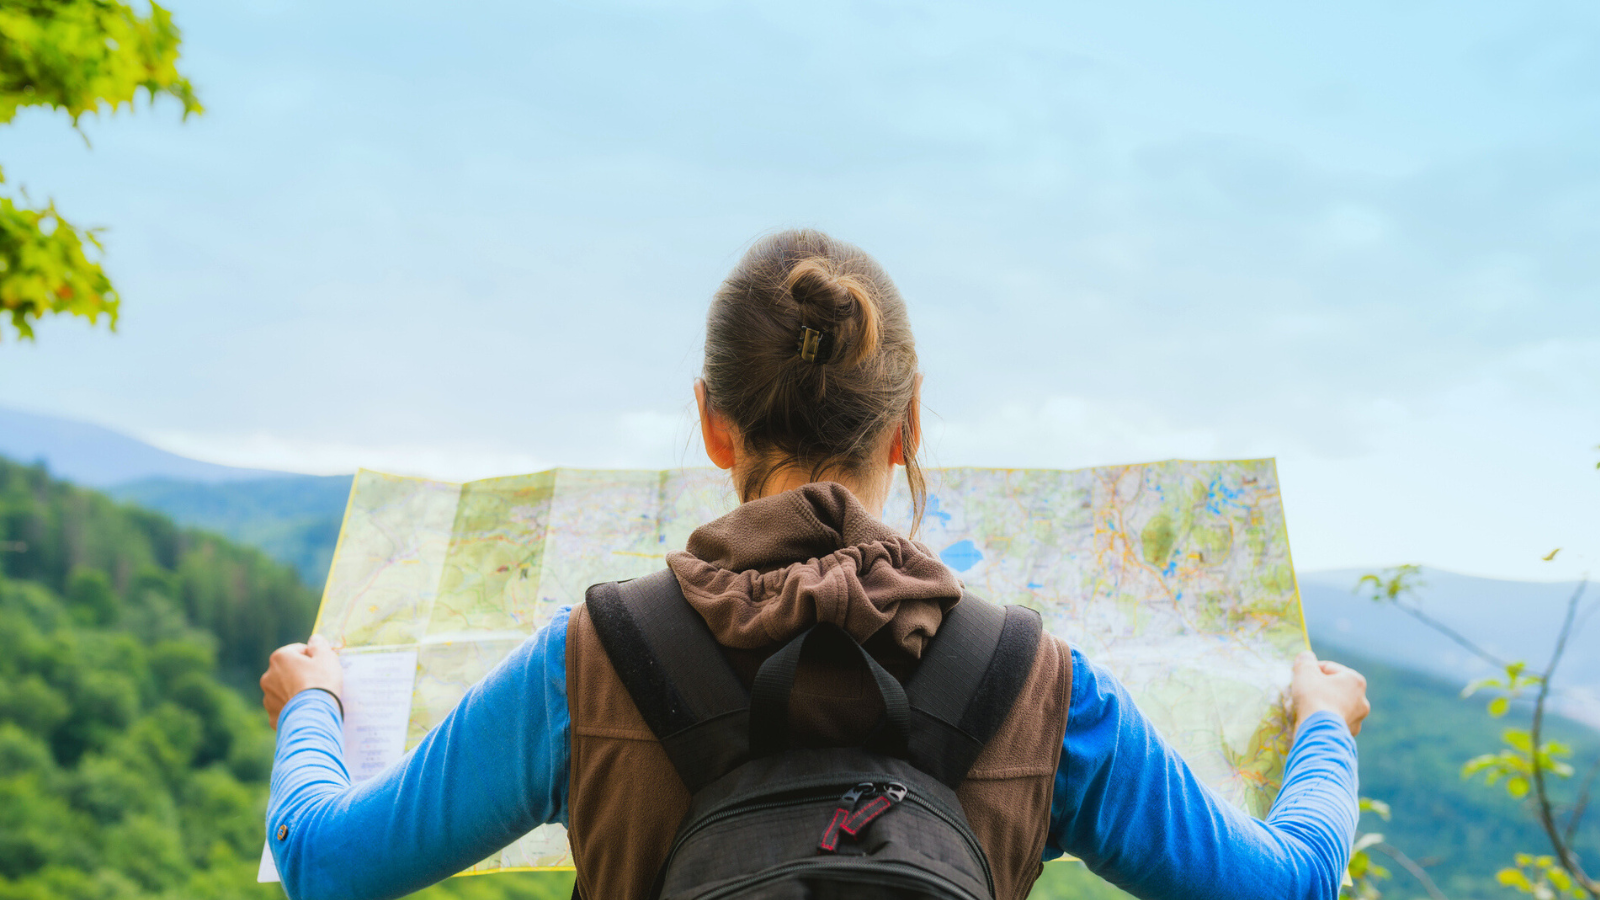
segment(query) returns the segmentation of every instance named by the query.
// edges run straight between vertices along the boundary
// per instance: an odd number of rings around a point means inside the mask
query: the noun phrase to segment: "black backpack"
[[[747,692],[702,618],[688,603],[669,570],[631,581],[595,585],[587,591],[588,612],[615,670],[693,797],[651,893],[662,900],[895,898],[899,900],[984,900],[995,895],[989,863],[954,793],[981,751],[1005,719],[1032,666],[1041,630],[1039,614],[1022,607],[999,607],[966,595],[946,616],[904,687],[850,637],[832,624],[819,624],[798,635],[765,661]],[[819,641],[850,647],[864,661],[883,699],[886,714],[861,747],[792,748],[788,733],[788,702],[803,651]]]

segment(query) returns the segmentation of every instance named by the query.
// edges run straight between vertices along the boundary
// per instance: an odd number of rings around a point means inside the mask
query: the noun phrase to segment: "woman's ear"
[[[911,401],[908,406],[902,428],[897,429],[891,439],[890,452],[892,464],[904,466],[907,458],[915,457],[922,438],[920,422],[920,389],[923,377],[919,372],[915,377]],[[909,446],[906,446],[906,437],[909,437]]]
[[[697,378],[694,382],[694,392],[697,405],[705,450],[712,463],[722,470],[732,469],[736,461],[736,451],[737,441],[733,432],[721,415],[711,406],[704,381]]]

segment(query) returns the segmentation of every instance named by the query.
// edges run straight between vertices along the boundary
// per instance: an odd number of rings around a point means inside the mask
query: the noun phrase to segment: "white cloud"
[[[328,442],[281,437],[270,433],[222,434],[199,432],[150,432],[138,436],[155,446],[180,455],[228,465],[321,475],[348,474],[361,467],[401,475],[449,481],[459,481],[539,471],[553,467],[553,462],[539,457],[482,443],[454,440],[444,440],[418,444]]]
[[[1147,410],[1093,402],[1073,396],[1051,396],[1038,401],[999,399],[981,414],[949,419],[933,414],[925,416],[927,463],[934,466],[1033,467],[1069,468],[1180,457],[1207,458],[1217,454],[1222,443],[1214,430],[1182,428]]]

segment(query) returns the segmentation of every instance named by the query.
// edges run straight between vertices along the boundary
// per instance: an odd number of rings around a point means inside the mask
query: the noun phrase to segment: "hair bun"
[[[831,358],[816,361],[854,368],[878,353],[881,339],[881,314],[868,286],[853,273],[837,273],[826,257],[813,256],[801,260],[793,266],[785,280],[785,286],[799,310],[801,326],[825,331],[832,337]]]
[[[716,292],[707,315],[704,373],[706,403],[736,429],[745,461],[735,479],[741,500],[757,498],[777,471],[803,473],[809,481],[868,477],[874,485],[884,473],[884,448],[898,434],[912,499],[912,535],[919,525],[927,491],[917,459],[917,355],[903,298],[879,264],[860,249],[816,231],[792,230],[775,233],[751,246]]]

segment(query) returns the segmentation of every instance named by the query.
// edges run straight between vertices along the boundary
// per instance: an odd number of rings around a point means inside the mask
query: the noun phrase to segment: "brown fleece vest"
[[[647,896],[691,799],[661,745],[653,736],[606,656],[585,606],[579,605],[571,615],[566,643],[569,708],[572,716],[569,810],[569,834],[581,893],[589,900],[631,900]],[[1039,875],[1055,773],[1062,745],[1071,688],[1071,655],[1063,642],[1046,634],[1040,641],[1031,672],[1011,712],[956,793],[991,863],[998,900],[1023,900]],[[831,741],[858,738],[881,714],[882,705],[869,681],[857,670],[829,667],[827,659],[803,668],[795,688],[792,726]],[[765,652],[747,650],[730,652],[734,667],[748,680]],[[904,676],[905,659],[884,659],[892,671]]]

